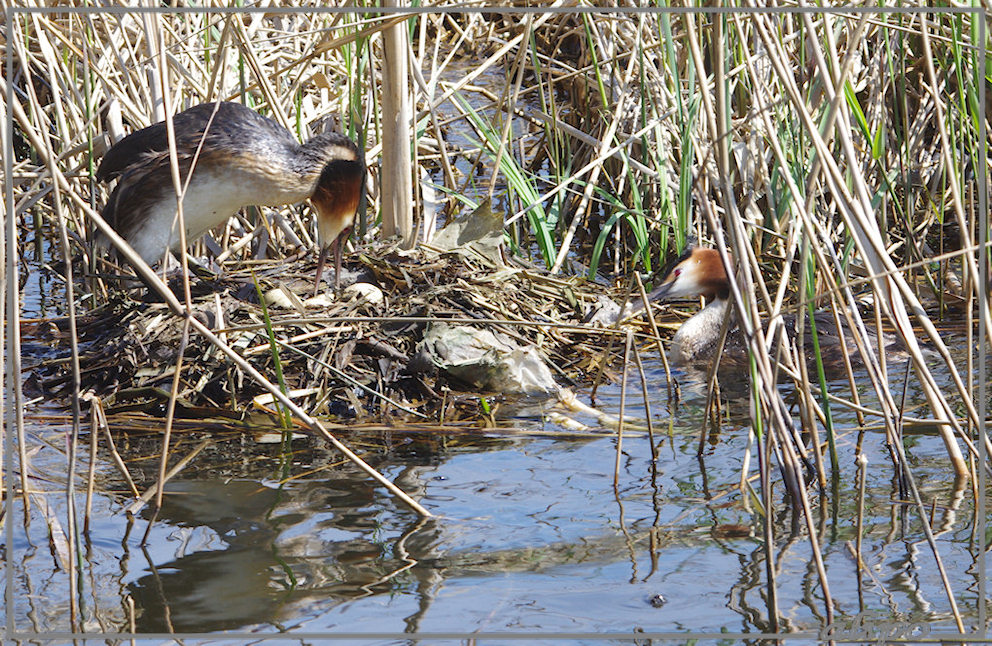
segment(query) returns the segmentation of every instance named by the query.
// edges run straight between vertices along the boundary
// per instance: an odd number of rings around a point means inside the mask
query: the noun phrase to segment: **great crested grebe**
[[[691,249],[676,260],[659,286],[648,295],[648,300],[669,300],[702,296],[710,301],[702,310],[681,324],[670,342],[670,352],[673,362],[683,364],[710,360],[716,352],[721,335],[722,326],[729,304],[730,284],[718,252],[714,249],[696,247]]]
[[[703,309],[682,323],[670,342],[670,353],[673,363],[680,364],[712,362],[719,348],[723,322],[730,303],[730,283],[718,251],[714,249],[697,247],[691,249],[675,261],[658,288],[648,295],[648,301],[704,296],[709,301]],[[827,371],[832,373],[839,372],[845,364],[844,353],[856,365],[861,365],[861,358],[852,337],[843,324],[839,330],[830,312],[821,311],[814,313],[822,360]],[[746,359],[746,348],[736,320],[732,318],[720,362],[737,365]],[[787,314],[783,319],[788,335],[795,335],[795,317]],[[882,337],[888,351],[901,351],[899,344],[887,336]],[[811,333],[806,333],[806,355],[812,355]],[[869,342],[876,344],[876,336],[869,331]],[[840,335],[846,335],[845,344],[840,343]]]
[[[301,145],[286,128],[240,104],[229,102],[199,104],[174,116],[173,120],[181,181],[194,169],[182,202],[187,241],[191,243],[244,207],[252,205],[276,206],[310,200],[316,211],[320,248],[314,292],[318,290],[328,247],[334,245],[336,271],[335,286],[340,287],[341,246],[350,231],[364,191],[365,165],[360,148],[348,138],[338,133],[322,133]],[[166,125],[164,121],[132,133],[111,147],[102,159],[96,177],[99,181],[119,180],[101,214],[145,261],[150,264],[162,260],[167,250],[178,251],[180,241],[174,185],[172,179]]]

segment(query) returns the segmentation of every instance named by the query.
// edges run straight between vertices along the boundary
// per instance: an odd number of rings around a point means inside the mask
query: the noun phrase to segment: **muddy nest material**
[[[313,414],[373,420],[414,411],[429,418],[457,419],[457,392],[478,388],[440,372],[418,347],[431,323],[438,320],[490,330],[522,347],[535,349],[546,358],[559,382],[584,381],[589,365],[595,365],[606,347],[604,329],[580,325],[588,305],[602,298],[603,289],[580,279],[561,279],[530,267],[504,265],[497,255],[438,251],[428,246],[408,253],[385,245],[364,248],[349,258],[349,272],[360,277],[335,300],[330,292],[311,299],[314,260],[261,262],[211,279],[192,278],[194,314],[276,384],[281,382],[299,404]],[[143,290],[121,295],[78,321],[83,389],[101,395],[110,409],[145,407],[150,413],[162,408],[173,379],[182,342],[183,321],[160,302],[150,302]],[[262,407],[271,399],[216,348],[193,332],[184,348],[179,406],[245,410],[253,403]],[[36,382],[49,396],[71,396],[64,321],[50,327],[65,351],[59,359],[44,361],[35,372]],[[258,291],[264,294],[265,307],[259,302]]]

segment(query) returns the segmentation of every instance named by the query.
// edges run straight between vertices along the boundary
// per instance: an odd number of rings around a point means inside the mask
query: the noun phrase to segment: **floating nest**
[[[597,374],[607,346],[604,328],[583,324],[591,308],[604,301],[605,288],[581,279],[556,277],[532,266],[504,263],[497,244],[480,247],[478,235],[473,244],[425,245],[408,252],[386,244],[368,245],[347,257],[345,287],[336,298],[332,289],[311,299],[315,266],[312,256],[294,261],[257,261],[212,277],[190,277],[193,315],[312,415],[369,422],[408,416],[450,422],[479,415],[478,396],[494,401],[516,389],[473,377],[473,372],[438,370],[438,359],[425,348],[425,336],[438,324],[489,331],[504,342],[539,353],[559,384],[585,383]],[[181,373],[177,403],[180,416],[242,413],[260,409],[275,412],[272,396],[206,339],[191,330],[184,339],[184,320],[142,288],[118,292],[105,304],[77,318],[82,391],[100,396],[108,413],[136,410],[164,414],[177,366]],[[67,318],[34,331],[58,347],[57,357],[43,360],[35,368],[30,382],[46,395],[65,399],[73,395]],[[183,294],[182,281],[175,277],[169,284],[177,294]]]

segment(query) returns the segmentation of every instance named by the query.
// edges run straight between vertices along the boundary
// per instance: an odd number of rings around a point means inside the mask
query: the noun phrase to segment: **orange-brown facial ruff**
[[[663,299],[668,300],[704,296],[708,299],[715,297],[726,299],[729,295],[729,282],[718,252],[714,249],[704,248],[694,248],[687,252],[672,263],[661,284],[649,296],[649,300]]]
[[[311,199],[318,216],[318,231],[321,247],[326,246],[333,242],[352,225],[364,190],[365,168],[359,159],[353,160],[333,160],[324,167]]]
[[[727,298],[729,294],[728,278],[718,251],[710,248],[695,248],[691,256],[692,260],[698,263],[697,273],[700,277],[699,281],[701,289],[699,293],[708,299],[714,297]]]
[[[364,191],[365,175],[365,168],[359,153],[355,152],[355,156],[353,160],[339,159],[327,163],[322,172],[311,200],[318,215],[318,235],[320,243],[314,288],[314,296],[319,292],[322,271],[328,248],[334,246],[335,264],[335,291],[340,288],[342,249],[343,240],[347,235],[351,228]]]

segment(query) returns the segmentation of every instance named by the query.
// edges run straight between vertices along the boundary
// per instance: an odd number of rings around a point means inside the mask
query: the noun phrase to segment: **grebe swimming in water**
[[[730,282],[717,249],[696,247],[691,249],[678,259],[662,280],[661,285],[648,295],[648,301],[698,297],[703,296],[709,301],[704,308],[681,324],[670,342],[670,357],[675,364],[711,363],[718,353],[724,319],[730,304]],[[851,334],[842,323],[840,335],[835,321],[828,311],[815,312],[815,320],[822,361],[826,370],[833,373],[844,368],[844,353],[856,366],[862,362]],[[747,354],[743,336],[732,317],[720,361],[736,365],[746,360]],[[787,315],[783,317],[787,333],[793,337],[795,333],[795,317]],[[811,331],[806,331],[806,353],[809,357],[813,351]],[[902,349],[890,338],[883,336],[887,351]],[[869,332],[869,341],[876,344],[875,336]],[[841,345],[841,335],[846,337]]]
[[[320,248],[315,287],[317,291],[327,250],[334,245],[337,287],[340,283],[341,247],[351,228],[364,191],[365,175],[364,159],[357,145],[342,134],[324,133],[301,145],[284,126],[238,103],[222,102],[199,104],[173,117],[180,176],[183,182],[193,167],[193,173],[182,203],[187,243],[194,241],[244,207],[251,205],[279,206],[310,199],[316,211]],[[164,121],[132,133],[114,145],[104,156],[95,177],[100,181],[119,180],[101,214],[145,261],[150,264],[161,261],[167,250],[178,251],[180,241],[176,213],[177,208],[171,170],[166,125]]]
[[[700,361],[709,361],[717,351],[723,323],[729,304],[730,286],[718,250],[698,247],[691,249],[676,261],[659,286],[648,296],[648,300],[670,300],[703,296],[709,301],[701,311],[682,323],[670,342],[670,353],[674,363],[685,364]]]

